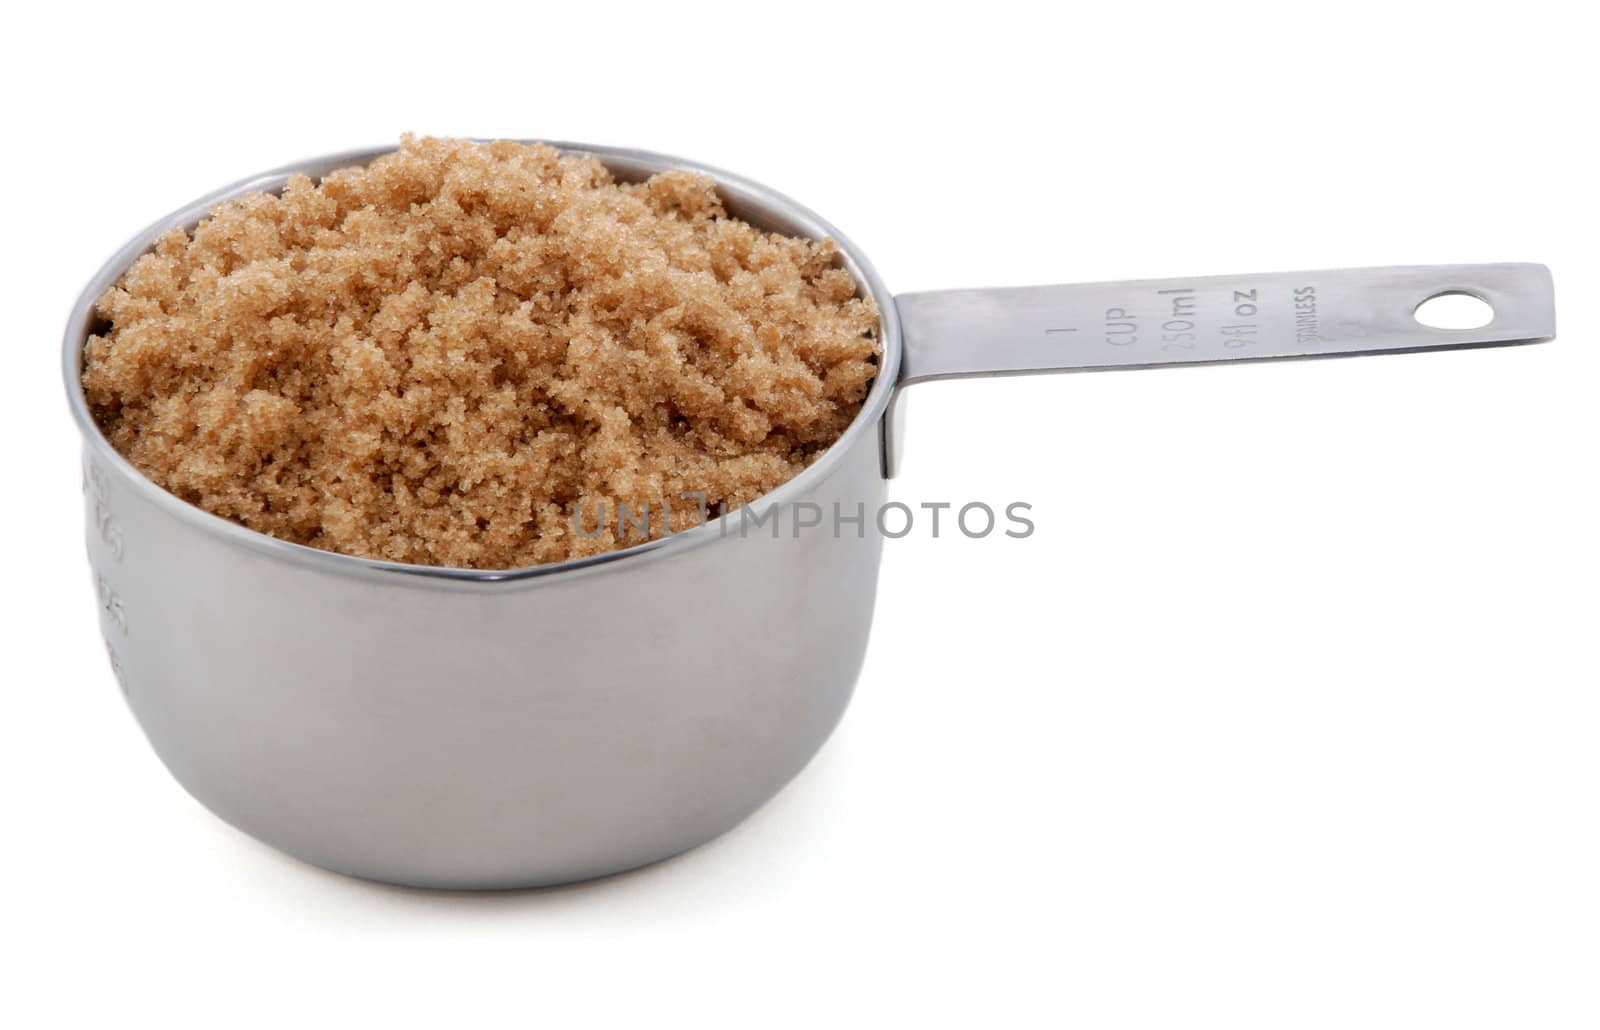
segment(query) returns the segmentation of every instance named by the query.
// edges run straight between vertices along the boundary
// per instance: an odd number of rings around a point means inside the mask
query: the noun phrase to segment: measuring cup
[[[624,181],[678,167],[713,176],[731,214],[776,233],[836,240],[844,264],[881,311],[881,369],[853,425],[804,472],[748,507],[694,528],[593,558],[503,572],[410,566],[320,551],[268,537],[189,505],[151,483],[109,446],[92,419],[80,386],[84,342],[98,327],[93,303],[163,231],[193,227],[215,204],[250,191],[277,191],[292,172],[313,176],[372,160],[389,148],[332,155],[255,176],[192,203],[141,232],[102,267],[81,295],[65,330],[64,369],[71,412],[83,437],[87,541],[102,631],[116,681],[158,755],[194,798],[247,834],[318,866],[374,880],[434,888],[521,888],[599,877],[663,859],[727,832],[801,771],[838,721],[854,689],[871,625],[882,538],[867,519],[837,531],[747,532],[739,521],[815,504],[823,512],[879,511],[904,446],[896,401],[910,383],[947,378],[1380,353],[1537,342],[1554,335],[1552,283],[1545,267],[1527,264],[1382,268],[893,295],[851,241],[810,211],[760,184],[690,161],[627,149],[561,144],[562,150],[593,155]],[[1418,304],[1442,293],[1471,293],[1493,306],[1494,320],[1478,330],[1429,329],[1412,318]]]

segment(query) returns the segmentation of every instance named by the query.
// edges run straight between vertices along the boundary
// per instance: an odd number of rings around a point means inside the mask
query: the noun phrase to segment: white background
[[[10,1026],[479,1025],[1036,1025],[1099,1027],[1594,1027],[1600,1016],[1600,678],[1597,674],[1597,338],[1593,40],[1580,5],[1551,3],[1215,3],[941,6],[691,4],[433,5],[345,13],[333,5],[30,6],[5,44],[7,370],[3,378],[8,574],[3,742],[3,1022]],[[125,710],[100,647],[83,551],[76,443],[57,376],[58,335],[74,296],[101,261],[149,220],[226,181],[300,157],[392,140],[404,132],[588,140],[678,153],[739,171],[797,197],[852,235],[896,290],[1422,262],[1543,261],[1556,273],[1562,336],[1546,347],[1230,368],[937,384],[914,394],[900,501],[1031,501],[1039,531],[1027,541],[913,537],[887,545],[875,633],[852,711],[808,772],[741,829],[679,860],[597,884],[537,893],[461,897],[377,887],[311,869],[246,839],[202,810],[168,778]]]

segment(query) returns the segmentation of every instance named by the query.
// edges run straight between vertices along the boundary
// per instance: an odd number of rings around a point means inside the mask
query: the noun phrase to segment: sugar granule
[[[332,172],[318,183],[297,174],[278,195],[251,194],[219,206],[191,232],[169,231],[98,302],[107,329],[87,342],[83,386],[96,419],[112,445],[153,482],[206,511],[285,540],[347,554],[427,565],[497,570],[567,560],[637,543],[641,536],[618,537],[614,519],[592,538],[574,530],[575,510],[592,533],[597,510],[650,507],[654,537],[666,504],[675,530],[699,522],[698,492],[713,515],[745,504],[795,476],[840,436],[858,412],[878,367],[877,311],[837,261],[835,245],[766,233],[727,215],[708,177],[671,170],[641,183],[618,183],[598,161],[537,145],[405,137],[399,150],[366,166]]]

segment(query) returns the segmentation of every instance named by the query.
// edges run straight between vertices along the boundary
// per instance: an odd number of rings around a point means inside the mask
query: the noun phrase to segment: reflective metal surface
[[[242,830],[308,862],[353,875],[409,885],[452,888],[522,888],[596,877],[656,861],[713,838],[752,813],[806,765],[843,713],[859,671],[871,622],[882,539],[871,527],[898,445],[884,418],[899,385],[924,379],[1523,342],[1553,334],[1548,273],[1538,266],[1441,266],[910,295],[895,301],[851,241],[804,208],[754,182],[691,162],[629,150],[557,144],[601,158],[620,178],[637,179],[666,168],[690,168],[716,177],[731,213],[776,232],[835,239],[861,288],[883,311],[881,372],[855,424],[806,471],[745,511],[776,518],[756,529],[742,514],[598,558],[503,572],[424,568],[331,554],[272,539],[195,509],[151,484],[110,448],[91,420],[79,385],[83,342],[94,329],[92,303],[162,231],[193,224],[221,199],[365,161],[387,150],[334,155],[245,180],[161,220],[115,255],[86,288],[66,328],[64,367],[69,403],[84,439],[88,553],[107,651],[128,704],[169,770],[198,800]],[[1497,307],[1495,324],[1464,334],[1415,326],[1406,307],[1450,288],[1476,293]],[[796,533],[790,514],[812,504],[823,525]],[[1304,288],[1316,299],[1307,323]]]
[[[1363,268],[907,294],[896,298],[906,343],[900,386],[929,380],[1050,372],[1104,371],[1244,361],[1353,356],[1542,342],[1556,335],[1553,290],[1549,269],[1534,263]],[[1476,329],[1438,329],[1421,324],[1414,316],[1420,305],[1433,297],[1460,293],[1478,297],[1493,309],[1493,320]],[[900,448],[898,392],[891,404],[885,448],[886,473],[894,474]]]

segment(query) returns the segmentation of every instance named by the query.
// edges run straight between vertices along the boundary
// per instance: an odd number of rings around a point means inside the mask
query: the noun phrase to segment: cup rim
[[[748,507],[781,505],[801,496],[832,473],[868,432],[876,433],[881,462],[882,420],[898,379],[902,353],[901,327],[892,295],[860,249],[830,223],[792,199],[756,181],[695,161],[639,149],[570,142],[518,139],[520,143],[544,142],[567,154],[595,157],[622,179],[638,179],[662,170],[688,170],[712,177],[730,213],[784,234],[833,240],[860,290],[876,302],[880,316],[879,370],[858,414],[840,437],[800,473],[744,507],[691,528],[606,553],[547,564],[495,570],[409,564],[322,550],[271,536],[198,508],[155,484],[113,448],[91,416],[81,383],[83,351],[95,321],[94,304],[161,235],[174,228],[189,230],[220,203],[250,192],[279,190],[293,173],[318,178],[336,169],[361,165],[398,149],[398,145],[350,150],[307,159],[244,178],[180,207],[136,234],[99,268],[75,302],[64,333],[62,369],[70,410],[92,460],[112,467],[148,500],[180,521],[210,535],[245,546],[279,560],[336,573],[371,573],[473,584],[501,583],[583,575],[606,569],[663,559],[731,536],[726,527]]]

